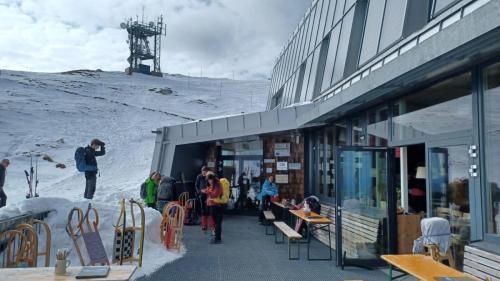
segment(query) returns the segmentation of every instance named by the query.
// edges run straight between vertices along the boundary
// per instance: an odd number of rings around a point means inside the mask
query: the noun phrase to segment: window
[[[388,113],[388,109],[386,106],[378,108],[368,111],[367,121],[367,125],[368,145],[371,146],[381,146],[385,147],[388,146],[389,129]]]
[[[324,138],[324,131],[320,131],[317,136],[318,138],[318,151],[319,155],[318,160],[318,164],[319,182],[318,180],[319,186],[319,194],[323,195],[324,194],[325,186],[324,177],[325,179],[325,172],[324,168],[325,162],[325,150],[324,143],[325,145]]]
[[[325,150],[326,166],[326,178],[325,182],[326,188],[326,196],[330,198],[334,198],[335,194],[335,181],[334,183],[335,175],[335,166],[334,168],[335,163],[334,158],[334,141],[335,127],[330,127],[326,129],[326,146]]]
[[[297,80],[297,87],[296,89],[294,103],[296,103],[300,102],[300,99],[304,82],[305,71],[306,67],[306,63],[303,63],[300,68]]]
[[[359,118],[353,118],[351,124],[352,134],[352,145],[355,146],[361,146],[365,145],[365,137],[363,120],[362,119],[358,117]]]
[[[283,88],[281,88],[275,95],[272,99],[271,105],[271,109],[273,109],[279,106],[281,103],[283,95]]]
[[[324,76],[325,67],[327,54],[328,54],[329,40],[329,36],[327,36],[322,42],[322,44],[318,47],[320,50],[319,56],[318,69],[316,75],[313,92],[313,99],[317,97],[320,93],[321,92],[322,80]]]
[[[306,100],[311,100],[313,95],[314,84],[315,84],[318,67],[319,57],[321,48],[318,46],[315,51],[313,55],[314,55],[313,60],[311,67],[311,69],[308,86],[307,89]]]
[[[300,101],[305,101],[308,87],[308,83],[311,70],[311,66],[313,58],[312,54],[311,57],[310,55],[305,63],[306,68],[305,69],[303,82],[300,97]]]
[[[336,57],[335,64],[333,72],[332,84],[337,82],[343,78],[344,74],[344,70],[347,57],[348,48],[350,36],[354,13],[354,9],[351,9],[349,13],[345,15],[344,19],[342,21],[341,33],[340,36],[338,49]]]
[[[486,232],[500,237],[500,173],[499,171],[500,163],[500,78],[500,62],[484,70],[484,108],[485,136],[486,178],[486,194],[487,202],[486,206],[487,226]]]
[[[393,136],[394,140],[401,140],[441,134],[458,132],[472,129],[473,124],[472,115],[471,74],[465,73],[432,86],[410,95],[404,97],[396,101],[393,105]]]
[[[406,0],[401,0],[395,1],[387,0],[386,4],[383,21],[381,34],[380,36],[379,51],[384,50],[397,40],[401,38],[403,30],[404,25],[404,21],[406,9]]]
[[[322,92],[329,88],[331,84],[331,79],[335,62],[340,32],[340,25],[337,25],[331,32],[329,42],[328,52],[324,70],[324,73],[322,81],[321,92]]]
[[[359,62],[360,66],[361,65],[368,61],[368,60],[376,55],[378,51],[378,46],[383,17],[384,10],[385,6],[381,1],[377,0],[371,0],[369,4],[366,21],[361,52]]]
[[[458,1],[456,0],[434,0],[433,2],[432,11],[433,11],[432,15],[433,17],[437,15],[443,11],[447,8],[454,2]]]

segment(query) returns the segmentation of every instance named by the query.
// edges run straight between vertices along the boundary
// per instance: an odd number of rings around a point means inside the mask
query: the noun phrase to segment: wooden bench
[[[281,221],[275,221],[274,224],[275,228],[279,229],[281,234],[282,234],[282,240],[278,242],[278,235],[276,232],[275,237],[275,243],[278,244],[284,243],[284,237],[285,235],[288,239],[288,248],[289,260],[296,260],[300,259],[300,243],[298,243],[298,240],[302,239],[302,235],[301,235],[291,228],[285,223]],[[295,242],[297,246],[297,257],[292,257],[291,254],[291,242]]]
[[[265,211],[263,212],[264,216],[265,234],[268,235],[275,235],[276,233],[276,232],[275,228],[271,228],[273,229],[273,232],[268,232],[268,228],[270,227],[272,222],[274,222],[276,218],[272,212],[273,211]]]
[[[478,248],[469,246],[465,246],[464,255],[464,264],[463,271],[471,275],[482,280],[488,280],[490,277],[490,280],[500,280],[500,256],[483,250]],[[496,247],[493,244],[492,247]]]
[[[355,213],[344,211],[342,214],[342,236],[343,250],[347,251],[347,256],[354,258],[371,258],[377,247],[381,243],[380,238],[382,225],[378,219],[372,218]]]

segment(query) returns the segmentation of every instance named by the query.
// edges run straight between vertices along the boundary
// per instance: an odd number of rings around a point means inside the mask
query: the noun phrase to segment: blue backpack
[[[79,172],[88,172],[97,171],[97,167],[95,166],[87,165],[86,162],[85,158],[86,154],[85,148],[81,147],[78,147],[75,153],[75,157],[76,167]]]

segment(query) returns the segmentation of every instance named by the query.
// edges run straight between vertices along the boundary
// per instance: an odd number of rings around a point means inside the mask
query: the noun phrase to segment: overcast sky
[[[202,68],[204,76],[232,78],[233,70],[237,79],[269,78],[274,61],[312,1],[308,0],[99,0],[0,0],[0,69],[7,69],[31,71],[54,72],[83,68],[122,71],[127,67],[126,59],[128,55],[126,31],[119,29],[119,24],[129,17],[142,14],[142,7],[145,6],[145,17],[149,21],[163,12],[167,25],[167,37],[163,38],[162,59],[162,72],[189,74],[193,76],[199,76]]]

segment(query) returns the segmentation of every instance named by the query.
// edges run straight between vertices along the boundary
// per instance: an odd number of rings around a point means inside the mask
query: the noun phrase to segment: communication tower
[[[163,16],[160,16],[154,21],[147,23],[142,19],[139,23],[138,16],[136,20],[130,18],[125,22],[120,24],[120,27],[127,30],[128,34],[128,38],[127,42],[129,45],[130,55],[128,58],[129,66],[126,70],[127,74],[132,74],[134,72],[158,76],[162,76],[160,64],[161,52],[161,37],[166,35],[166,25],[163,24]],[[147,60],[153,60],[153,68],[151,71],[151,66],[142,63]],[[152,40],[153,46],[150,45]]]

